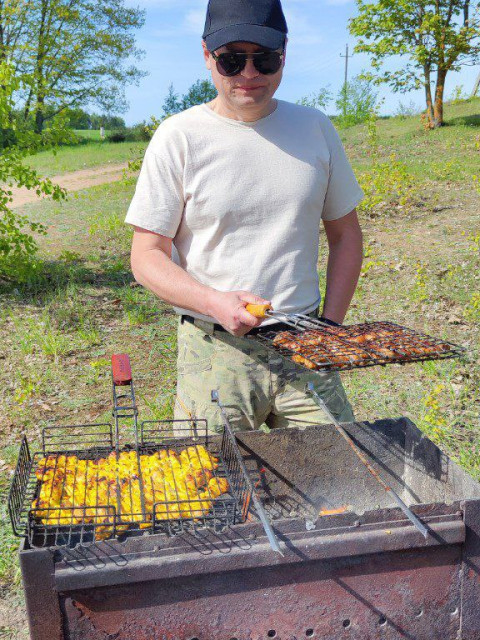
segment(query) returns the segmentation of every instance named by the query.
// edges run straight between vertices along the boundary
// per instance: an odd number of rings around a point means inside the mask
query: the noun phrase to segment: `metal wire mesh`
[[[25,501],[28,495],[33,496],[34,490],[29,489],[30,472],[32,464],[28,443],[26,437],[23,437],[16,466],[13,477],[8,499],[8,510],[14,534],[18,536],[23,536],[26,528],[26,514],[23,507]]]
[[[141,429],[141,444],[137,447],[114,448],[111,425],[87,425],[49,428],[44,430],[41,451],[31,456],[27,441],[23,441],[9,497],[8,505],[14,533],[20,536],[27,534],[29,542],[34,547],[57,546],[73,547],[120,535],[129,536],[147,532],[173,535],[187,529],[193,531],[203,528],[211,528],[217,531],[246,518],[249,502],[247,479],[238,474],[238,451],[220,434],[209,435],[207,421],[197,421],[201,428],[197,434],[188,421],[143,422]],[[192,472],[182,476],[178,471],[182,464]],[[148,464],[154,463],[157,475],[155,481]],[[160,474],[159,461],[164,465]]]
[[[202,507],[201,502],[195,498],[189,501],[181,500],[179,487],[175,486],[177,500],[168,502],[162,501],[155,502],[155,511],[154,526],[156,531],[165,529],[167,533],[176,533],[187,528],[212,528],[217,531],[228,525],[245,521],[250,503],[251,491],[245,474],[239,472],[240,468],[239,459],[241,455],[236,442],[232,444],[225,434],[209,433],[207,420],[183,421],[179,420],[143,421],[141,428],[140,448],[147,451],[156,446],[161,446],[169,450],[186,451],[189,458],[200,458],[199,448],[203,447],[218,460],[218,468],[210,470],[213,475],[206,487],[206,501],[212,505],[208,512]],[[222,479],[227,479],[229,491],[218,497],[214,496],[221,489]],[[177,508],[184,512],[184,516],[180,521],[171,515]],[[202,468],[202,473],[209,471]]]
[[[251,338],[258,340],[282,355],[311,370],[343,370],[396,363],[404,364],[410,362],[458,357],[465,352],[462,348],[451,343],[419,333],[411,329],[389,322],[370,322],[351,326],[333,327],[318,326],[314,329],[293,328],[286,326],[284,331],[275,330],[258,332]]]

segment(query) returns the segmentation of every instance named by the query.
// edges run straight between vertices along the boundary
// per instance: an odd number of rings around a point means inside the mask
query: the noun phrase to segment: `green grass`
[[[102,140],[100,134],[100,129],[92,129],[90,130],[74,130],[74,131],[78,138],[79,138],[91,141],[96,141],[101,142]],[[106,130],[104,131],[106,137],[110,132]]]
[[[445,126],[432,131],[427,131],[422,127],[420,116],[408,117],[395,117],[379,120],[378,127],[383,146],[383,152],[385,156],[395,153],[399,159],[407,165],[410,172],[422,182],[427,179],[437,182],[471,180],[473,175],[478,172],[480,148],[480,97],[457,104],[445,104]],[[368,147],[363,124],[341,132],[341,136],[346,145],[355,169],[362,171],[369,164]]]
[[[49,224],[49,235],[41,241],[40,268],[36,278],[24,286],[0,284],[0,432],[0,490],[7,490],[22,434],[36,447],[43,426],[52,422],[63,424],[111,420],[111,387],[108,360],[113,353],[128,352],[131,357],[141,418],[162,418],[171,415],[175,384],[176,319],[171,309],[134,284],[129,264],[130,228],[122,223],[136,183],[131,179],[86,190],[59,204],[46,201],[24,207],[30,218]],[[472,154],[480,105],[480,100],[447,107],[448,127],[426,134],[417,118],[381,120],[378,125],[380,149],[385,158],[393,149],[416,177],[423,198],[421,206],[394,205],[362,218],[365,237],[366,257],[358,289],[346,322],[380,319],[390,319],[466,346],[470,356],[464,360],[402,366],[375,367],[345,374],[343,380],[359,420],[407,415],[430,437],[476,477],[480,477],[480,359],[480,311],[474,300],[480,289],[480,262],[478,218],[480,195],[474,190],[471,175],[480,150]],[[22,611],[16,544],[3,506],[0,528],[0,585],[7,599]],[[68,169],[83,167],[85,161],[102,164],[126,160],[133,143],[113,145],[92,143],[58,152]],[[369,167],[364,126],[341,132],[353,161],[362,172]],[[53,174],[62,172],[43,154],[34,160]],[[324,284],[326,246],[322,236],[319,271]],[[451,178],[433,167],[444,165],[456,158]]]
[[[32,167],[39,171],[41,175],[48,177],[59,175],[82,169],[111,164],[118,164],[126,162],[135,158],[143,152],[147,143],[143,142],[130,142],[112,143],[106,142],[91,142],[81,145],[60,147],[55,153],[48,151],[40,153],[28,160]]]

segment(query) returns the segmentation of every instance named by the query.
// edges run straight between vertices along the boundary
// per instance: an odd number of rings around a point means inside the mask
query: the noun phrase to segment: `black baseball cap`
[[[209,0],[205,28],[203,37],[209,51],[213,51],[229,43],[242,41],[256,44],[274,50],[283,47],[288,29],[280,0]]]

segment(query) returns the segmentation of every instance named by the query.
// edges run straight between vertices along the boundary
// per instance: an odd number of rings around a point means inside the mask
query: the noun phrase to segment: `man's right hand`
[[[257,318],[248,312],[245,308],[247,304],[270,304],[270,301],[266,300],[246,291],[220,292],[213,289],[210,295],[209,306],[210,310],[208,315],[215,318],[230,334],[239,337],[246,335],[250,330],[261,325],[263,320]]]

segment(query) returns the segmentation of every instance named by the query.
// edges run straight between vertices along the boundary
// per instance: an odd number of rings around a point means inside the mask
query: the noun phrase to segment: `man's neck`
[[[277,100],[272,98],[268,104],[256,108],[240,109],[236,109],[227,103],[221,100],[217,97],[213,101],[209,102],[207,106],[220,116],[243,122],[254,122],[269,115],[275,111],[277,107]]]

